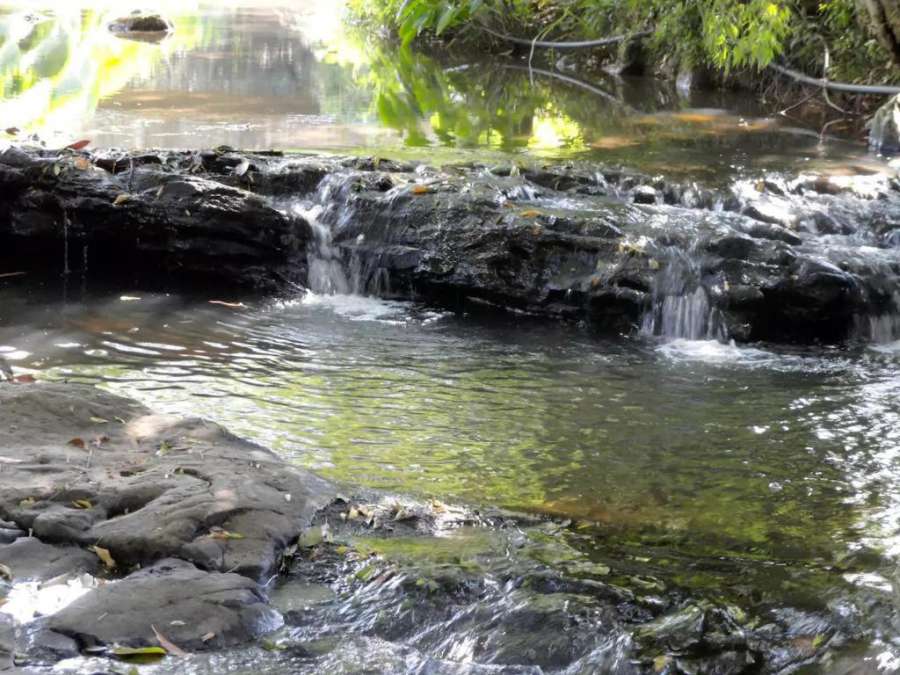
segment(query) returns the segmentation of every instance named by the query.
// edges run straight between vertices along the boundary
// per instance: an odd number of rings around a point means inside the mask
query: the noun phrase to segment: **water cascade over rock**
[[[674,339],[702,340],[707,339],[725,340],[728,336],[720,311],[711,304],[708,292],[702,285],[699,277],[702,267],[702,261],[688,253],[675,249],[667,252],[667,264],[654,279],[653,304],[642,320],[642,332],[648,335]]]
[[[123,162],[121,156],[59,153],[37,150],[7,150],[0,159],[0,260],[30,273],[56,266],[58,257],[45,254],[69,245],[91,246],[91,279],[124,279],[167,286],[207,279],[217,284],[280,291],[301,286],[318,293],[355,293],[426,300],[454,307],[477,303],[549,318],[579,320],[607,333],[643,331],[666,337],[837,343],[857,335],[859,322],[896,314],[900,269],[900,183],[887,172],[834,175],[768,173],[727,185],[681,183],[597,165],[497,166],[462,164],[437,168],[387,160],[212,151],[197,153],[150,153]],[[872,336],[894,331],[876,327]]]

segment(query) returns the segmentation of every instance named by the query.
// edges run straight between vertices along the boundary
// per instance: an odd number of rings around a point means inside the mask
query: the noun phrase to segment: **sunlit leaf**
[[[111,555],[108,549],[97,546],[92,546],[88,549],[95,553],[100,560],[102,561],[106,568],[111,570],[116,568],[117,564]]]
[[[108,651],[110,655],[120,660],[142,662],[152,662],[163,658],[169,654],[163,647],[154,646],[148,647],[139,647],[135,648],[129,647],[115,647]]]

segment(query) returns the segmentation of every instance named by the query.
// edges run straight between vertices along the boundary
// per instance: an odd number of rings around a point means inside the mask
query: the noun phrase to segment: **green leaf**
[[[435,30],[435,34],[439,36],[454,22],[460,13],[460,9],[453,5],[447,5],[441,15],[437,23]]]
[[[147,662],[155,661],[165,657],[169,654],[164,648],[157,646],[150,646],[148,647],[139,647],[135,648],[129,647],[115,647],[110,650],[109,654],[115,658],[126,661]]]

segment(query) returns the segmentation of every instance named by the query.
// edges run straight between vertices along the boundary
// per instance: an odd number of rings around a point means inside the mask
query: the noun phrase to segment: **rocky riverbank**
[[[269,607],[262,586],[277,572],[284,550],[308,527],[316,512],[333,498],[335,489],[324,480],[287,466],[269,451],[239,439],[206,421],[152,415],[139,404],[91,387],[60,384],[0,385],[0,581],[4,598],[22,584],[74,580],[83,574],[117,582],[88,586],[80,598],[52,616],[15,627],[0,613],[0,626],[9,629],[0,647],[7,664],[14,654],[25,664],[40,665],[75,656],[92,648],[157,646],[157,630],[181,648],[192,651],[224,648],[252,640],[282,625],[281,615]],[[32,610],[41,611],[40,601],[31,600]]]
[[[387,160],[241,153],[223,148],[202,152],[128,154],[8,149],[0,157],[0,263],[12,272],[77,274],[89,279],[124,280],[139,287],[208,286],[281,293],[310,285],[310,261],[322,252],[324,235],[328,250],[348,272],[356,291],[406,298],[419,297],[455,306],[476,302],[543,316],[587,321],[600,330],[628,332],[636,330],[679,337],[810,342],[877,337],[898,313],[897,291],[900,274],[900,183],[889,173],[761,175],[723,185],[703,185],[593,165],[454,165],[439,168]]]
[[[0,384],[0,672],[119,672],[110,660],[168,656],[157,672],[403,672],[536,674],[542,672],[689,673],[782,672],[813,663],[841,667],[857,645],[871,640],[894,616],[890,594],[834,589],[826,607],[772,606],[770,598],[746,597],[740,588],[709,587],[659,567],[648,575],[651,559],[597,552],[593,523],[554,520],[490,509],[481,511],[388,495],[340,496],[330,484],[207,422],[154,415],[135,402],[90,387],[65,384]],[[751,559],[718,563],[745,567],[751,577],[758,567]],[[841,562],[841,572],[867,564],[861,559]],[[833,575],[827,568],[803,574]]]

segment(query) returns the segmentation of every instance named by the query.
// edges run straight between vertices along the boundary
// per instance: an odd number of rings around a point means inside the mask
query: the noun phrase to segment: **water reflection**
[[[889,391],[870,404],[875,378],[887,388],[895,374],[895,363],[750,351],[745,358],[704,358],[704,351],[591,342],[588,337],[562,329],[520,330],[513,325],[466,329],[454,318],[399,303],[336,297],[327,302],[297,302],[243,311],[144,295],[141,300],[39,305],[10,298],[9,311],[16,319],[0,326],[0,344],[22,357],[14,364],[49,371],[53,376],[105,381],[111,388],[138,396],[158,409],[207,415],[329,476],[352,484],[547,512],[600,524],[611,532],[652,531],[691,541],[692,551],[785,560],[826,559],[860,541],[859,522],[875,522],[863,513],[895,502],[871,469],[892,472],[896,440],[888,427],[898,410]],[[846,414],[865,420],[848,426]]]
[[[142,400],[158,411],[207,416],[334,480],[421,497],[527,510],[573,521],[565,539],[595,563],[616,569],[624,585],[661,583],[747,607],[793,606],[819,612],[853,585],[879,590],[888,587],[897,551],[900,492],[896,491],[900,365],[895,355],[871,351],[828,353],[681,341],[660,346],[652,342],[598,341],[574,328],[532,325],[520,317],[485,324],[409,304],[348,296],[315,297],[241,308],[154,294],[101,295],[60,303],[57,296],[8,288],[1,296],[0,351],[18,370],[52,378],[96,383]]]
[[[714,176],[746,168],[862,157],[864,147],[833,142],[821,143],[817,134],[784,119],[771,118],[745,97],[725,93],[697,94],[685,100],[672,87],[647,79],[625,80],[597,75],[589,82],[545,64],[530,71],[518,62],[447,64],[420,53],[392,48],[340,23],[343,3],[194,2],[185,4],[162,0],[149,4],[174,21],[174,33],[156,45],[120,39],[107,31],[107,24],[128,9],[111,3],[0,3],[0,79],[3,123],[60,145],[85,136],[99,146],[164,147],[231,146],[249,148],[372,150],[421,156],[454,158],[476,148],[479,159],[525,153],[553,157],[587,157],[636,165],[646,169]]]

